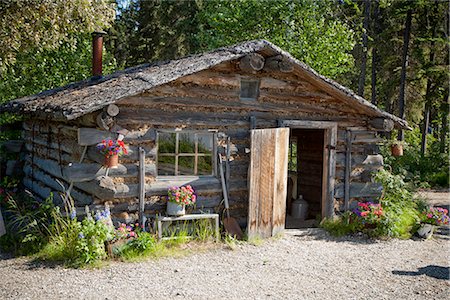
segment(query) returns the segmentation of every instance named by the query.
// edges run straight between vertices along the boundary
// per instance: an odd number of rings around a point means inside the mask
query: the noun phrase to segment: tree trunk
[[[400,88],[398,105],[399,107],[399,117],[403,119],[405,118],[405,105],[406,101],[405,98],[406,76],[406,69],[408,65],[408,55],[410,35],[412,19],[412,11],[410,8],[407,12],[404,34],[404,40],[402,58],[402,66],[401,75]],[[401,129],[399,129],[398,136],[398,141],[404,141],[404,131]]]
[[[376,41],[380,33],[379,26],[378,21],[379,23],[379,0],[374,1],[373,25],[373,37],[374,41],[372,49],[372,68],[371,85],[371,89],[372,93],[371,96],[371,100],[372,104],[377,105],[377,98],[376,85],[377,77],[376,79],[377,73],[378,55],[377,50]]]
[[[443,101],[441,108],[442,114],[441,121],[440,142],[440,153],[445,153],[446,147],[446,138],[448,131],[448,124],[449,102],[449,87],[447,86],[445,90]]]
[[[358,94],[362,97],[364,97],[364,93],[366,73],[367,56],[368,42],[369,19],[370,13],[370,1],[368,0],[364,0],[364,15],[363,30],[362,41],[363,45],[362,49],[361,66],[361,71],[359,79],[358,90]]]
[[[427,136],[429,127],[430,119],[430,112],[432,103],[431,94],[432,81],[431,74],[427,74],[427,81],[425,99],[425,108],[424,113],[422,133],[421,146],[421,154],[423,157],[426,153],[427,141]],[[432,26],[432,38],[430,43],[429,64],[428,68],[432,68],[435,64],[435,44],[436,30],[437,26],[435,26],[435,16],[437,13],[437,2],[435,2],[433,14],[429,17],[427,15],[427,20],[428,26]]]

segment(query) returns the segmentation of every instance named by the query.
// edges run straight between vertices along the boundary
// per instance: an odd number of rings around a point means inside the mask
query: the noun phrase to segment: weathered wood
[[[378,183],[362,183],[352,182],[350,185],[350,193],[349,191],[350,198],[367,197],[377,197],[381,196],[382,190],[382,185]],[[344,184],[340,183],[336,185],[335,192],[335,198],[343,198],[344,196]]]
[[[7,152],[16,153],[22,152],[21,151],[25,141],[21,140],[9,140],[7,141],[6,141],[1,144]]]
[[[289,137],[289,128],[278,128],[272,129],[251,130],[251,137],[252,142],[251,149],[250,179],[249,198],[248,235],[250,238],[255,236],[266,237],[272,236],[284,228],[286,208],[285,204],[287,189],[287,160]]]
[[[292,72],[294,68],[293,67],[292,63],[284,59],[285,58],[281,55],[278,55],[267,58],[265,63],[264,70],[268,72],[275,71],[279,71],[287,73],[288,72]]]
[[[93,164],[85,163],[72,163],[64,167],[63,172],[65,177],[70,181],[77,182],[89,181],[94,179],[100,176],[105,176],[108,169],[100,164],[91,163]],[[136,177],[139,175],[138,166],[134,164],[119,164],[117,168],[109,169],[108,176],[115,177]],[[145,173],[150,176],[156,176],[156,164],[145,164]]]
[[[373,129],[380,131],[390,132],[391,131],[394,129],[394,121],[384,118],[375,118],[368,121],[368,125]]]
[[[247,55],[246,55],[240,59],[239,64],[239,68],[244,72],[249,72],[251,73],[262,70],[264,66],[265,60],[263,56],[257,53],[252,53]]]
[[[348,130],[346,133],[346,152],[345,167],[344,188],[344,210],[348,210],[349,209],[350,189],[350,184],[351,162],[352,140],[352,132]]]
[[[107,139],[113,139],[113,140],[117,139],[117,133],[115,133],[103,130],[99,130],[94,128],[79,128],[78,131],[78,144],[82,146],[88,146],[95,145]]]
[[[53,196],[53,201],[57,204],[61,204],[64,202],[63,201],[59,194],[51,189],[45,186],[41,183],[37,181],[34,181],[27,177],[26,176],[23,180],[23,185],[40,198],[45,199],[51,196]]]
[[[143,225],[145,230],[144,208],[145,194],[145,174],[146,176],[145,169],[145,151],[144,149],[140,147],[139,150],[139,197],[138,195],[139,201],[139,225],[140,223],[142,227]]]
[[[287,186],[288,164],[289,140],[289,128],[281,128],[276,131],[275,141],[276,145],[274,158],[275,162],[274,167],[274,182],[273,186],[274,190],[274,199],[272,221],[272,237],[283,231],[285,227],[286,208]]]
[[[109,116],[113,117],[118,115],[120,111],[119,107],[117,105],[113,104],[109,104],[107,107],[106,112],[107,112]]]
[[[66,192],[68,185],[64,180],[60,179],[59,178],[59,182],[54,178],[50,175],[43,172],[36,168],[34,170],[28,163],[24,168],[24,172],[27,176],[36,180],[44,184],[50,188],[54,191],[61,192]],[[71,195],[74,200],[75,204],[81,206],[88,205],[92,204],[93,200],[91,196],[87,195],[76,190],[72,190]],[[63,184],[64,188],[60,185]]]

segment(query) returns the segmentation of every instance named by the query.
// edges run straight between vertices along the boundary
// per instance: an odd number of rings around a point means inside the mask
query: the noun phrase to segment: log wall
[[[79,143],[78,128],[95,128],[97,112],[89,114],[68,123],[56,123],[40,120],[31,120],[24,122],[24,137],[27,153],[24,184],[40,196],[45,197],[51,192],[62,191],[73,182],[73,196],[81,212],[83,206],[100,207],[108,202],[113,213],[123,219],[137,218],[138,176],[138,148],[143,147],[146,153],[145,170],[146,191],[145,208],[146,214],[153,215],[165,211],[165,196],[168,186],[181,182],[164,182],[155,180],[156,171],[155,156],[157,152],[155,132],[160,129],[183,130],[215,130],[217,134],[219,151],[223,151],[226,136],[231,138],[230,197],[231,214],[243,222],[247,219],[248,201],[247,178],[250,156],[246,149],[250,149],[250,128],[275,128],[281,120],[317,120],[338,122],[338,140],[336,148],[336,167],[335,210],[341,210],[353,200],[375,197],[381,193],[378,186],[371,183],[371,172],[382,167],[382,158],[378,156],[377,144],[380,140],[368,125],[369,117],[355,107],[344,104],[306,80],[301,74],[263,71],[256,74],[238,74],[234,63],[226,63],[155,88],[137,96],[125,98],[116,103],[121,111],[115,118],[115,125],[129,131],[124,140],[130,152],[120,159],[121,167],[110,171],[107,177],[101,166],[103,162],[94,145],[88,146],[84,159],[80,162],[84,148]],[[221,186],[219,180],[212,178],[190,183],[199,191],[197,209],[221,211]],[[239,100],[240,77],[256,79],[260,81],[260,92],[257,101]]]

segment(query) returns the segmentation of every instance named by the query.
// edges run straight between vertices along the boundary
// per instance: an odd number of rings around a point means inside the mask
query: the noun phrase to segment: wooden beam
[[[100,176],[105,176],[108,169],[100,164],[94,163],[71,163],[63,168],[63,173],[66,178],[70,181],[77,182],[81,182],[93,180]],[[138,166],[134,164],[119,164],[117,168],[109,169],[108,176],[113,177],[137,177],[139,174]],[[156,164],[145,164],[144,169],[145,173],[152,176],[156,176]]]
[[[262,70],[264,66],[265,60],[263,56],[257,53],[251,53],[241,58],[239,62],[239,67],[242,71],[251,73],[256,72]]]
[[[352,133],[349,129],[346,132],[346,143],[345,162],[345,166],[344,187],[344,210],[348,210],[349,209],[350,189],[350,175],[352,166],[351,165],[351,160],[352,142],[353,136],[352,138]]]
[[[142,229],[145,231],[145,219],[144,213],[145,191],[145,151],[143,148],[139,147],[139,223]]]
[[[276,71],[280,71],[285,73],[292,72],[294,68],[292,64],[288,61],[281,55],[278,55],[267,58],[265,63],[264,70],[269,71],[267,72]]]
[[[368,123],[369,127],[378,131],[382,131],[389,132],[393,130],[394,128],[394,121],[389,119],[383,118],[375,118],[373,119],[368,121]]]
[[[79,128],[78,131],[78,144],[82,146],[88,146],[95,145],[107,139],[117,139],[117,133],[115,133],[103,130],[99,130],[94,128]]]
[[[350,185],[349,197],[351,198],[364,197],[377,197],[381,196],[382,190],[382,185],[378,183],[363,183],[352,182]],[[335,198],[343,198],[344,196],[344,184],[340,183],[336,185],[335,192]]]

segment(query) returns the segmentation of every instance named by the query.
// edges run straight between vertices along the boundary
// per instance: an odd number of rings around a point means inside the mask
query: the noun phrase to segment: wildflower
[[[70,217],[73,221],[75,219],[77,215],[76,210],[77,209],[73,208],[70,215]]]
[[[83,233],[81,231],[78,235],[79,240],[80,239],[84,239],[85,237]]]

